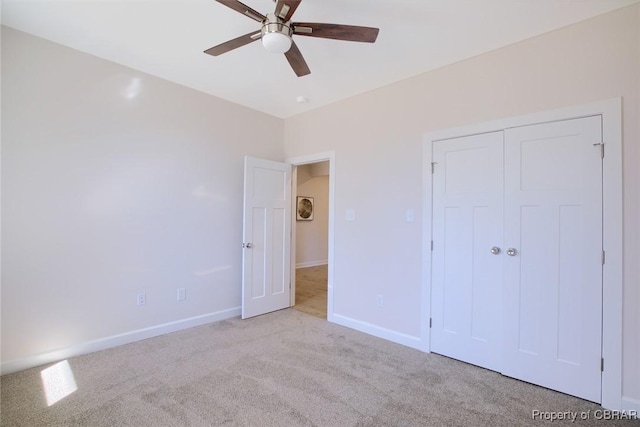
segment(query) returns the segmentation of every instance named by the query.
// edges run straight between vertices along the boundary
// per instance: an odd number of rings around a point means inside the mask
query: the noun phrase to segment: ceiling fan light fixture
[[[292,31],[288,22],[285,22],[280,19],[274,14],[267,14],[267,18],[264,23],[262,29],[262,42],[263,46],[268,52],[275,53],[286,53],[291,48],[292,42]]]
[[[263,35],[262,40],[263,47],[269,52],[274,53],[286,53],[291,47],[292,41],[290,37],[285,34],[277,32],[271,32]]]

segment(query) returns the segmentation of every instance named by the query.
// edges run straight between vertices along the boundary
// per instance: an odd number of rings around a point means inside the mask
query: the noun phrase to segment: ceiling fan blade
[[[275,14],[281,18],[285,21],[289,21],[301,2],[301,0],[278,0],[276,5]]]
[[[213,56],[218,56],[222,54],[243,46],[261,38],[261,32],[257,32],[253,32],[249,33],[221,44],[208,49],[203,52]]]
[[[335,24],[317,23],[293,23],[293,31],[295,35],[350,41],[372,43],[376,41],[379,32],[378,28]]]
[[[241,2],[236,0],[215,0],[218,2],[246,16],[259,22],[263,22],[266,18],[265,16],[251,8],[247,6]]]
[[[292,42],[291,48],[285,54],[288,61],[294,71],[298,77],[301,77],[310,74],[310,70],[295,42]]]

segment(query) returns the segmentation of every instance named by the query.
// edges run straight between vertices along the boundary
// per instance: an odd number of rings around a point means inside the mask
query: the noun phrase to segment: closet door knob
[[[491,254],[496,255],[498,255],[501,251],[501,249],[499,247],[495,246],[490,249]]]
[[[518,251],[514,248],[509,248],[507,251],[507,255],[512,256],[516,256],[517,252]]]

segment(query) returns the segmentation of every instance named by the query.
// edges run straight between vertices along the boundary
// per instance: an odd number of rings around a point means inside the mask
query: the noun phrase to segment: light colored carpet
[[[294,307],[298,310],[317,317],[327,319],[327,301],[328,293],[327,274],[328,270],[327,265],[321,265],[312,267],[300,268],[296,270],[296,299]]]
[[[545,424],[531,418],[532,410],[559,411],[593,411],[600,408],[595,404],[501,376],[495,373],[433,354],[427,354],[354,331],[292,309],[288,309],[244,321],[237,318],[186,330],[87,355],[68,359],[79,389],[50,407],[46,406],[40,377],[41,367],[3,376],[1,380],[1,426],[389,426],[458,426],[469,425],[512,426]],[[579,421],[572,425],[630,425],[637,422],[599,422],[592,418],[587,422]]]

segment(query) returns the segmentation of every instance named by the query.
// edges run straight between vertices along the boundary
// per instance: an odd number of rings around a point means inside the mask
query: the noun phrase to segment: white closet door
[[[597,402],[601,400],[602,239],[602,163],[600,151],[601,133],[601,116],[515,128],[505,131],[505,245],[515,250],[513,256],[504,256],[505,278],[504,309],[504,355],[502,372],[506,375]]]
[[[433,182],[433,227],[432,314],[431,351],[493,370],[500,370],[502,349],[502,253],[491,254],[492,247],[501,248],[503,229],[503,131],[435,142],[433,146],[433,160],[435,164]]]

